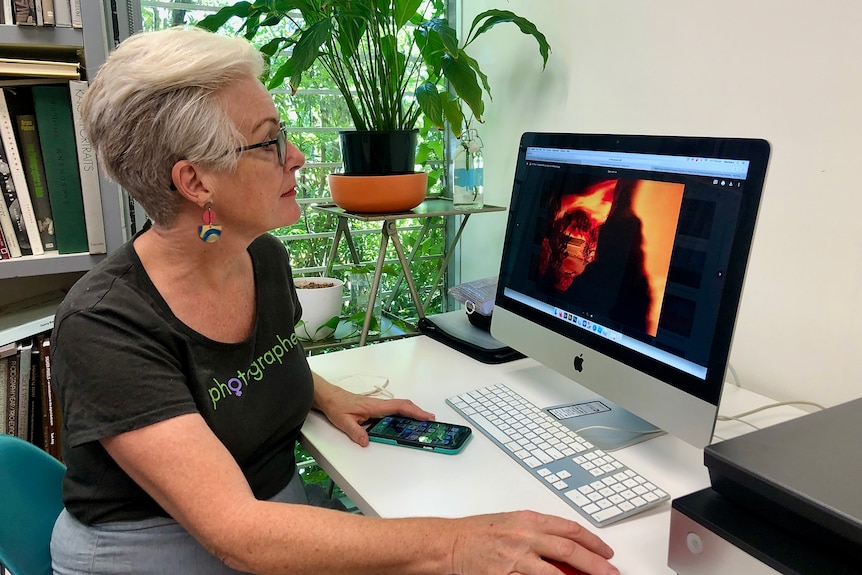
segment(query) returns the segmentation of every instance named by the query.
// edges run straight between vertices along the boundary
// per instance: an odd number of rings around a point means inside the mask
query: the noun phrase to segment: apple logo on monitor
[[[576,356],[573,361],[574,367],[577,372],[582,372],[583,370],[583,354],[579,354],[581,355]]]

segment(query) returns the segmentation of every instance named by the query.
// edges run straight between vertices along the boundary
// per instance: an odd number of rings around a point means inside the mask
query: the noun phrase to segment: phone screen
[[[399,416],[387,416],[371,423],[367,430],[371,440],[397,444],[449,453],[456,453],[461,450],[472,435],[471,429],[467,426],[431,421],[418,421],[410,418]]]

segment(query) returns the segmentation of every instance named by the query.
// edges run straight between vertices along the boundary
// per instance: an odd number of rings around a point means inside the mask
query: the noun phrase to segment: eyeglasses
[[[278,131],[276,139],[266,141],[246,146],[240,147],[235,150],[235,153],[241,153],[250,150],[274,145],[276,146],[279,165],[283,167],[285,162],[286,146],[286,126],[284,120],[279,123]]]

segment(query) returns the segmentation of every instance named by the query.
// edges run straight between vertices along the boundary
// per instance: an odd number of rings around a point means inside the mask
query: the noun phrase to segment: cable
[[[762,429],[757,426],[738,417],[732,416],[718,416],[717,419],[719,421],[736,421],[747,425],[757,430]]]
[[[723,420],[722,417],[726,417],[730,419],[735,419],[744,417],[770,409],[783,406],[804,405],[812,406],[820,410],[827,409],[822,405],[814,402],[801,400],[802,401],[786,401],[769,404],[744,412],[731,416],[719,416],[718,419]]]
[[[719,415],[716,419],[723,422],[730,421],[735,421],[749,426],[756,430],[760,430],[761,428],[743,419],[742,418],[767,410],[783,406],[800,405],[804,405],[813,406],[821,410],[826,409],[825,407],[817,403],[809,401],[784,401],[770,404],[734,415],[728,416]],[[719,437],[714,434],[713,437]]]
[[[738,388],[742,388],[740,379],[734,367],[728,361],[727,370],[732,376],[733,380],[733,384]]]
[[[384,376],[360,374],[351,374],[345,376],[333,378],[329,381],[334,384],[356,394],[366,396],[375,396],[377,395],[392,399],[396,396],[387,388],[390,382],[389,378]]]
[[[361,394],[361,395],[370,396],[380,395],[386,397],[390,399],[394,399],[395,395],[390,391],[385,388],[389,385],[389,380],[387,377],[382,385],[374,385],[372,389]]]

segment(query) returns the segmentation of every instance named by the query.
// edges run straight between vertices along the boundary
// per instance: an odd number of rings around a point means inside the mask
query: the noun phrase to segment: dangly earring
[[[198,227],[199,236],[204,242],[211,243],[218,241],[221,234],[222,225],[215,223],[216,215],[212,208],[212,203],[208,201],[205,206],[205,210],[202,215],[203,224]]]

